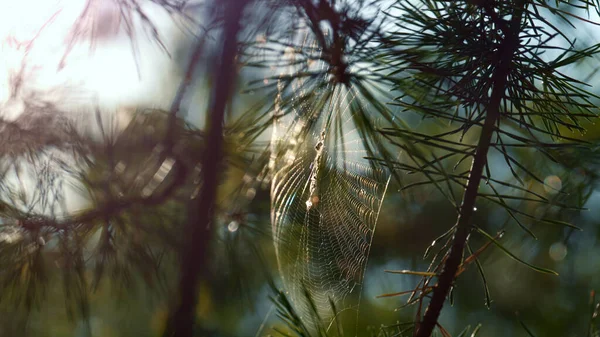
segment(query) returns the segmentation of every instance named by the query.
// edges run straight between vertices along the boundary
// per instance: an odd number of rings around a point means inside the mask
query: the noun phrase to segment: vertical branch
[[[188,216],[183,235],[184,239],[180,264],[179,301],[170,322],[165,335],[171,337],[189,337],[193,336],[198,287],[198,281],[203,270],[207,268],[207,262],[208,248],[211,236],[210,224],[213,217],[222,155],[223,141],[223,126],[225,109],[229,100],[236,73],[235,58],[237,54],[237,35],[240,29],[240,22],[247,0],[237,1],[236,0],[222,1],[225,13],[224,18],[223,43],[221,53],[221,62],[214,73],[215,83],[211,96],[209,110],[210,114],[207,133],[206,148],[202,156],[202,190],[199,197],[190,201],[188,208]],[[215,5],[220,5],[219,1],[215,1]]]
[[[167,131],[165,137],[165,146],[168,152],[171,152],[173,146],[175,129],[177,117],[180,111],[182,102],[188,90],[192,83],[193,77],[196,72],[197,67],[203,52],[207,33],[202,34],[203,28],[198,33],[196,38],[197,40],[183,79],[179,86],[170,108],[169,111],[169,115],[167,125]]]
[[[508,78],[515,53],[520,45],[519,36],[524,9],[526,4],[526,0],[516,0],[510,25],[510,33],[502,42],[499,49],[500,57],[491,79],[493,84],[491,96],[487,107],[486,116],[472,164],[468,181],[461,206],[451,247],[436,286],[434,288],[432,298],[416,333],[416,337],[429,337],[437,324],[443,305],[455,279],[456,273],[461,263],[464,249],[470,230],[471,221],[480,183],[487,160],[487,156],[495,127],[500,115],[500,106],[506,90]]]

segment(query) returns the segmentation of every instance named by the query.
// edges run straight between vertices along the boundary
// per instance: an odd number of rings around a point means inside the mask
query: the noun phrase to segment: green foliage
[[[390,175],[401,194],[388,193],[397,206],[381,216],[403,218],[407,201],[437,195],[444,199],[430,202],[441,215],[412,233],[418,244],[437,236],[424,253],[428,263],[415,263],[412,270],[385,270],[399,277],[418,280],[411,290],[397,289],[379,296],[388,299],[409,295],[397,316],[410,321],[378,327],[381,322],[368,322],[371,336],[450,336],[439,318],[447,298],[452,305],[471,269],[481,284],[486,307],[492,307],[496,270],[487,257],[492,249],[547,277],[557,276],[556,268],[510,244],[515,237],[541,241],[590,229],[575,223],[598,183],[597,119],[599,97],[587,82],[572,73],[599,53],[600,44],[581,45],[570,28],[586,29],[598,23],[584,16],[600,12],[600,4],[591,1],[491,0],[473,1],[423,0],[414,1],[256,0],[247,10],[243,30],[228,32],[239,38],[236,59],[242,76],[252,79],[238,92],[215,94],[233,111],[225,123],[223,161],[214,172],[221,189],[214,199],[216,216],[205,223],[193,224],[197,198],[207,184],[201,179],[205,163],[217,158],[202,158],[214,145],[206,140],[214,118],[209,111],[206,131],[187,124],[177,115],[200,60],[218,65],[225,51],[209,56],[213,41],[223,38],[228,14],[218,1],[201,8],[216,18],[203,27],[171,111],[149,110],[134,114],[127,129],[115,132],[98,116],[99,137],[88,135],[60,120],[52,130],[42,128],[43,118],[7,122],[0,135],[24,140],[2,153],[0,192],[0,291],[3,304],[22,306],[27,315],[41,306],[50,285],[62,283],[69,319],[89,319],[94,307],[90,298],[106,284],[117,287],[121,297],[137,291],[138,286],[167,298],[175,292],[173,266],[188,262],[184,246],[194,234],[185,228],[205,227],[212,252],[191,263],[201,265],[201,292],[200,305],[218,311],[218,305],[210,306],[210,298],[229,303],[234,300],[227,290],[246,297],[251,308],[259,281],[251,277],[256,251],[262,251],[272,232],[278,268],[295,275],[282,275],[283,290],[267,279],[278,320],[272,332],[285,336],[342,336],[365,333],[358,324],[338,317],[357,310],[363,289],[366,264]],[[134,14],[162,48],[162,39],[144,11],[125,0],[117,2],[129,26]],[[87,203],[81,212],[66,211],[64,188],[73,184]],[[504,211],[507,219],[501,226],[478,216],[478,209]],[[202,334],[222,320],[200,309]],[[588,336],[596,336],[597,301],[592,294]],[[169,11],[183,16],[183,4],[153,1]],[[529,336],[537,335],[526,318],[515,320]],[[481,326],[459,330],[458,336],[478,336]],[[267,220],[266,192],[271,185],[271,221]],[[335,212],[326,212],[327,197],[336,197]],[[219,74],[212,74],[211,91],[218,93]],[[75,34],[66,47],[68,54],[79,36]],[[284,225],[290,226],[289,237],[279,233]],[[46,129],[35,138],[29,130]],[[74,31],[84,26],[85,12]],[[357,299],[345,297],[357,289]],[[263,213],[251,219],[252,211]]]
[[[430,291],[423,291],[440,276],[434,295],[436,318],[425,318],[425,325],[436,324],[441,306],[457,274],[474,258],[485,284],[483,269],[475,254],[463,260],[462,255],[472,224],[473,209],[484,200],[504,209],[524,232],[536,239],[530,221],[579,229],[569,222],[531,214],[524,210],[531,204],[547,204],[565,210],[580,210],[591,190],[583,181],[560,188],[542,176],[548,173],[536,165],[525,163],[523,156],[531,156],[566,167],[572,164],[572,159],[562,154],[580,152],[590,144],[566,132],[583,133],[597,115],[597,95],[585,88],[587,84],[566,74],[565,69],[597,54],[600,44],[581,48],[558,25],[557,20],[586,24],[591,22],[550,3],[525,1],[485,2],[439,1],[395,2],[378,16],[365,19],[351,10],[350,1],[339,5],[338,10],[327,11],[330,2],[320,1],[317,9],[311,2],[291,2],[305,18],[308,32],[304,38],[288,37],[282,42],[276,33],[252,45],[263,62],[249,61],[248,65],[281,66],[281,58],[264,56],[274,52],[293,50],[288,73],[266,78],[264,83],[278,83],[277,91],[268,94],[282,113],[331,113],[325,107],[337,85],[344,85],[373,111],[366,113],[362,105],[350,105],[350,116],[363,116],[354,123],[365,140],[376,130],[363,120],[375,119],[378,113],[389,124],[377,131],[402,153],[397,158],[386,144],[373,149],[371,158],[390,168],[405,189],[432,185],[456,208],[459,221],[436,244],[441,247],[412,295],[422,294],[408,303],[421,305]],[[556,274],[548,269],[535,266],[518,257],[479,227],[480,232],[509,256],[537,271]],[[335,38],[341,29],[340,22],[362,22],[360,33],[347,34],[348,40]],[[397,95],[389,107],[384,105],[387,95],[374,95],[373,80]],[[491,167],[488,160],[493,156],[503,158],[507,168]],[[410,122],[410,112],[423,116],[420,129]],[[586,1],[578,5],[565,1],[565,5],[587,10],[595,6]],[[404,173],[423,178],[406,184],[399,179]],[[429,128],[434,125],[444,126],[444,131],[436,133],[422,131],[425,125]],[[377,69],[365,75],[358,63]],[[340,69],[338,57],[341,53],[346,63]],[[311,68],[315,62],[325,62],[321,67]],[[569,199],[567,195],[579,195],[578,200]],[[305,48],[306,39],[316,41]],[[503,170],[508,170],[512,177],[508,180]],[[541,187],[552,192],[539,193]],[[301,25],[292,28],[301,32]],[[480,187],[480,179],[486,184]]]

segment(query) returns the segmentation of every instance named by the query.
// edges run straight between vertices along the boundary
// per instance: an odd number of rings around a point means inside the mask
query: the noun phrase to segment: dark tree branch
[[[491,139],[495,129],[495,125],[500,115],[500,106],[506,90],[508,78],[515,53],[519,47],[519,36],[522,18],[526,4],[526,0],[521,0],[516,2],[510,25],[511,34],[505,37],[499,50],[500,55],[498,63],[492,77],[493,88],[473,162],[456,226],[456,230],[448,256],[445,262],[437,284],[434,288],[433,295],[426,312],[416,334],[417,337],[430,337],[437,323],[443,306],[455,279],[459,267],[462,261],[463,252],[467,241],[471,226],[471,221],[480,183],[487,160],[487,156],[491,143]]]
[[[247,0],[237,1],[229,0],[224,2],[225,17],[221,61],[214,74],[216,82],[211,96],[210,109],[207,137],[207,146],[202,157],[202,176],[203,186],[199,198],[190,200],[188,218],[184,234],[184,239],[181,259],[179,291],[179,302],[165,334],[170,337],[193,337],[194,325],[194,316],[197,300],[198,282],[201,274],[207,267],[207,252],[211,236],[210,224],[213,218],[215,200],[218,186],[220,165],[223,153],[223,125],[226,106],[229,100],[235,79],[236,71],[235,59],[237,55],[237,35],[240,29],[240,22]]]
[[[169,111],[168,128],[165,137],[166,147],[170,153],[170,151],[174,142],[174,135],[177,117],[181,108],[181,104],[192,83],[193,78],[204,49],[205,40],[206,34],[199,33],[196,43],[191,56],[190,61],[183,78],[179,86]]]

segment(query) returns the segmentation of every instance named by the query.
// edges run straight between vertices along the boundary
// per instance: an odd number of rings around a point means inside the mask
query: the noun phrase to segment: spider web
[[[307,111],[296,111],[276,120],[273,130],[271,167],[273,174],[271,185],[271,220],[276,254],[284,288],[302,318],[311,322],[332,320],[336,311],[354,310],[358,313],[363,278],[379,212],[389,180],[387,169],[365,158],[373,155],[367,150],[368,142],[359,132],[351,107],[358,100],[348,87],[338,86],[321,112]]]

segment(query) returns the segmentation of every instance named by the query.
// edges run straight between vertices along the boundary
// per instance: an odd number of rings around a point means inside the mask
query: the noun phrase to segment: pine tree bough
[[[240,29],[240,21],[247,1],[235,1],[231,0],[224,3],[225,16],[221,62],[215,73],[216,80],[212,95],[209,109],[210,115],[206,140],[209,145],[202,155],[202,176],[203,186],[199,198],[191,200],[188,206],[188,217],[185,229],[184,240],[181,256],[181,260],[178,303],[164,336],[175,337],[190,337],[194,335],[195,310],[197,301],[198,283],[202,274],[207,270],[207,252],[211,236],[210,223],[213,217],[220,166],[223,150],[223,125],[226,105],[229,101],[235,78],[236,67],[234,63],[237,53],[237,35]]]
[[[437,323],[443,306],[455,279],[456,273],[461,263],[464,249],[469,235],[471,222],[479,186],[487,160],[487,156],[495,126],[500,116],[500,106],[505,92],[513,58],[520,44],[519,36],[523,14],[526,4],[526,0],[516,1],[509,29],[512,33],[505,37],[497,51],[500,55],[498,63],[492,77],[493,87],[486,113],[485,119],[474,158],[456,226],[456,231],[453,238],[452,245],[437,284],[434,288],[432,298],[426,311],[422,322],[418,325],[417,337],[430,337]]]

